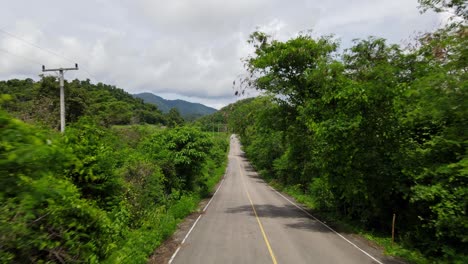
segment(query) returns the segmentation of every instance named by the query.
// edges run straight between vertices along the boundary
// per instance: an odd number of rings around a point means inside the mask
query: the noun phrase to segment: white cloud
[[[442,17],[433,14],[419,15],[416,0],[359,0],[353,1],[337,0],[333,1],[311,0],[284,1],[280,0],[246,0],[230,1],[208,0],[134,0],[64,1],[54,0],[34,1],[18,0],[12,1],[0,0],[6,8],[0,9],[0,28],[12,33],[28,41],[71,59],[72,61],[56,56],[20,41],[0,32],[0,79],[35,77],[40,73],[40,65],[44,64],[50,67],[66,66],[76,61],[82,70],[67,73],[67,78],[85,78],[115,85],[133,93],[148,91],[156,94],[189,99],[218,108],[237,99],[233,96],[232,81],[244,72],[241,60],[251,54],[252,49],[246,42],[249,34],[257,28],[266,31],[278,39],[285,40],[301,31],[312,29],[317,35],[334,33],[343,40],[343,46],[348,45],[353,38],[364,38],[370,35],[382,36],[394,43],[406,38],[414,32],[434,29],[440,22]]]

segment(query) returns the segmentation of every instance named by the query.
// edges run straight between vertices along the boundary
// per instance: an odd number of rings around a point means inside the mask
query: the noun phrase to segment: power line
[[[42,65],[40,62],[33,60],[27,57],[12,53],[7,50],[0,48],[0,51],[4,52],[13,56],[15,56],[27,61],[35,64]]]
[[[94,81],[98,82],[98,79],[85,68],[81,66],[81,69],[86,73],[93,79],[94,79]]]
[[[35,44],[17,36],[13,34],[2,29],[0,29],[0,32],[7,35],[11,37],[19,40],[33,47],[37,48],[55,56],[59,57],[70,62],[74,63],[72,60],[62,55],[48,49],[43,48]]]
[[[31,46],[58,57],[59,57],[69,62],[75,63],[73,60],[53,51],[45,48],[43,48],[38,45],[26,40],[0,28],[0,32],[11,37],[21,41]],[[92,74],[85,68],[81,66],[81,69],[97,82],[98,81],[96,77]],[[30,60],[26,58],[21,56],[24,59]],[[10,52],[3,50],[4,51],[11,54]],[[34,62],[40,64],[38,65],[43,65],[40,63],[36,62]]]

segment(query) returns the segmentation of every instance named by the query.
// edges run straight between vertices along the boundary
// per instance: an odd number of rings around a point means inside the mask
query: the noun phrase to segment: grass
[[[163,126],[159,124],[134,124],[130,125],[112,125],[112,128],[120,129],[127,128],[136,127],[134,126],[141,127],[147,127],[161,129]]]
[[[208,164],[208,171],[207,173],[209,176],[206,183],[209,190],[213,190],[213,189],[223,176],[227,165],[229,148],[227,148],[224,152],[224,157],[223,161],[219,164],[215,164],[215,162],[211,160],[210,159],[211,164]],[[227,133],[221,132],[214,135],[213,135],[215,140],[225,140],[229,143],[229,134]]]
[[[147,263],[147,257],[167,238],[176,230],[178,223],[182,220],[173,215],[174,212],[183,217],[189,214],[194,210],[193,205],[196,197],[186,197],[181,199],[170,208],[167,210],[163,206],[158,208],[147,216],[145,221],[141,228],[132,231],[127,235],[125,240],[103,263]]]
[[[221,179],[223,177],[227,162],[223,162],[222,164],[213,170],[212,169],[213,175],[213,176],[208,178],[207,183],[208,188],[209,190],[213,190],[213,189],[216,185]]]

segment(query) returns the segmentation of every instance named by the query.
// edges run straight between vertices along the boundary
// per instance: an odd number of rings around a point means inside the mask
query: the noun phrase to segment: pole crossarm
[[[44,65],[42,66],[42,70],[43,72],[56,71],[60,71],[75,70],[79,70],[78,63],[77,65],[76,63],[74,68],[64,68],[50,69],[46,69]]]

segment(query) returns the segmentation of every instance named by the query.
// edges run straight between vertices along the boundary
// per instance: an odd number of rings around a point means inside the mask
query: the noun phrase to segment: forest
[[[253,55],[245,59],[247,75],[239,80],[237,88],[240,94],[247,89],[258,89],[264,96],[239,101],[200,121],[207,125],[213,122],[228,123],[230,129],[239,134],[247,155],[261,175],[273,185],[305,199],[314,210],[335,219],[343,219],[364,230],[377,234],[391,235],[393,213],[396,217],[396,242],[418,253],[420,257],[400,254],[417,263],[468,263],[468,159],[467,155],[468,141],[468,37],[466,25],[466,6],[459,2],[421,1],[425,7],[440,10],[450,7],[458,13],[458,20],[433,32],[422,34],[408,47],[390,44],[384,39],[373,37],[355,41],[353,46],[344,50],[339,49],[339,41],[332,36],[314,38],[306,33],[285,41],[279,41],[261,32],[254,32],[249,41],[256,51]]]
[[[228,147],[228,137],[226,133],[209,134],[192,125],[186,124],[175,108],[164,115],[155,106],[136,99],[123,90],[112,86],[76,80],[66,83],[66,114],[67,126],[64,134],[58,133],[59,113],[58,81],[54,78],[45,76],[36,82],[31,79],[0,81],[0,263],[146,263],[148,256],[169,236],[174,232],[179,222],[190,213],[197,209],[200,199],[207,196],[224,173]]]

